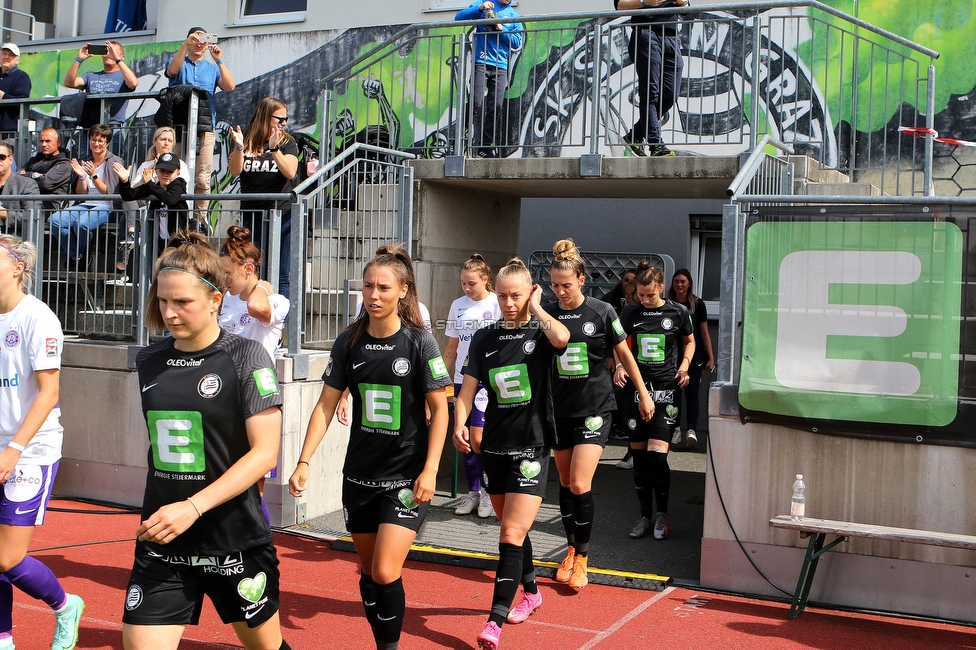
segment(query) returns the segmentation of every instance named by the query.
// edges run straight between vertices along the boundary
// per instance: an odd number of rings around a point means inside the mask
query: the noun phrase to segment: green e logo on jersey
[[[647,363],[663,363],[665,359],[665,334],[658,334],[640,333],[636,335],[637,347],[637,360]]]
[[[532,396],[526,364],[518,364],[510,366],[506,366],[489,370],[489,381],[496,394],[499,404],[512,404],[530,401]]]
[[[276,378],[273,369],[269,368],[265,368],[253,371],[252,375],[255,381],[258,392],[261,397],[265,397],[278,392],[278,387]]]
[[[147,414],[148,427],[155,469],[177,473],[200,473],[205,471],[206,467],[204,448],[204,433],[201,413],[194,411],[160,411],[150,410]]]
[[[624,330],[620,322],[619,318],[614,318],[611,324],[613,331],[619,336],[624,334]]]
[[[439,379],[448,375],[448,371],[442,357],[439,356],[428,361],[429,366],[433,379]]]
[[[821,221],[756,223],[748,229],[741,371],[739,401],[749,409],[792,416],[853,421],[931,426],[945,426],[956,418],[959,381],[963,236],[955,223],[929,220],[924,222]]]
[[[399,430],[400,426],[401,396],[401,387],[393,385],[371,384],[359,384],[359,388],[362,406],[362,426],[390,430]]]
[[[587,345],[585,342],[570,342],[567,346],[566,350],[563,355],[557,356],[557,369],[559,374],[563,376],[573,376],[588,375],[589,371]]]

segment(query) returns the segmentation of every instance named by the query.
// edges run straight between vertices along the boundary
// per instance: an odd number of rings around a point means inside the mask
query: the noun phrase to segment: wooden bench
[[[789,515],[779,515],[768,521],[771,527],[796,530],[803,536],[810,536],[810,540],[794,594],[788,618],[794,620],[805,607],[819,560],[822,555],[850,537],[855,537],[929,545],[970,550],[976,550],[976,536],[920,530],[810,518],[805,518],[801,521],[792,521]],[[836,539],[825,545],[826,535],[837,535]]]

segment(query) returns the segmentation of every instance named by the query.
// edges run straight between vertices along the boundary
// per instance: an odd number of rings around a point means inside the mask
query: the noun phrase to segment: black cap
[[[202,27],[196,26],[190,28],[187,34],[187,37],[197,32],[206,32],[206,29]]]
[[[171,153],[163,153],[157,157],[155,167],[157,170],[176,171],[180,170],[180,162],[178,158]]]

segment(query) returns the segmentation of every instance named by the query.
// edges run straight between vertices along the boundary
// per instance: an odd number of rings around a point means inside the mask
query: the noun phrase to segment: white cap
[[[19,48],[16,44],[12,43],[4,43],[0,48],[1,49],[5,49],[10,51],[16,56],[20,56],[21,53]]]

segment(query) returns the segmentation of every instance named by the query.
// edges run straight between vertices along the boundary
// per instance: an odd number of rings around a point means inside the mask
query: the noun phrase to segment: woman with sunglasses
[[[242,194],[257,193],[289,193],[298,172],[299,148],[294,138],[284,130],[288,118],[286,105],[279,99],[271,97],[261,99],[244,131],[239,125],[230,131],[235,146],[229,157],[231,175],[240,177],[240,190]],[[289,200],[250,200],[243,198],[240,205],[244,218],[244,225],[250,229],[253,239],[259,247],[265,248],[267,234],[264,225],[265,212],[276,208],[281,210],[280,252],[278,292],[287,298],[289,294],[291,204]]]
[[[271,530],[261,511],[256,481],[276,463],[280,435],[282,398],[269,357],[260,344],[221,330],[217,318],[228,280],[216,252],[201,234],[178,231],[155,263],[155,275],[147,296],[146,319],[149,327],[158,332],[165,330],[171,335],[140,351],[136,359],[143,411],[150,443],[146,486],[132,572],[128,583],[122,620],[123,644],[129,650],[176,650],[186,625],[197,625],[205,595],[210,598],[221,620],[232,625],[243,646],[253,650],[289,650],[282,638],[279,621],[279,570]]]

